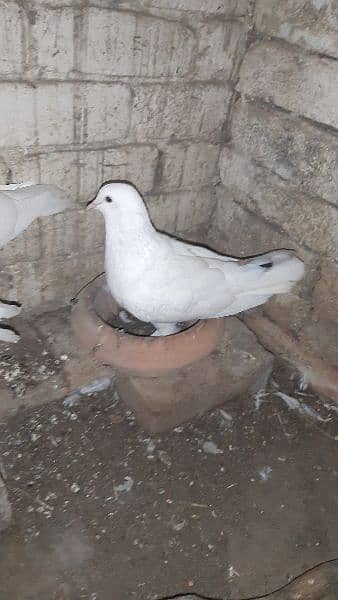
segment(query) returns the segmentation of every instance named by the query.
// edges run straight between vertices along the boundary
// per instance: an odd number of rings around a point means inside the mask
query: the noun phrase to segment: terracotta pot
[[[156,337],[132,335],[113,327],[108,323],[112,315],[118,314],[119,308],[105,287],[105,278],[102,274],[82,290],[78,297],[72,313],[72,322],[75,333],[82,346],[89,350],[99,362],[130,373],[145,377],[151,377],[192,364],[211,353],[217,345],[224,332],[224,319],[214,319],[198,322],[187,329],[177,334],[164,337]]]

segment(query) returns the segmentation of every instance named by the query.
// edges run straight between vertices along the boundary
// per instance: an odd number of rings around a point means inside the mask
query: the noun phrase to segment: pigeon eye
[[[108,196],[106,196],[105,199],[106,202],[111,203],[112,202],[112,198]]]

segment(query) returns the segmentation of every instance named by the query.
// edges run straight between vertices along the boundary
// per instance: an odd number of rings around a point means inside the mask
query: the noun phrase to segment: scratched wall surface
[[[306,262],[307,275],[303,283],[293,294],[277,297],[264,307],[263,314],[283,331],[289,333],[302,349],[338,368],[338,85],[338,4],[327,0],[257,0],[249,17],[247,49],[240,68],[236,99],[233,103],[229,141],[222,150],[220,161],[220,173],[222,184],[218,189],[218,200],[214,220],[219,245],[235,254],[252,255],[278,246],[296,249]]]

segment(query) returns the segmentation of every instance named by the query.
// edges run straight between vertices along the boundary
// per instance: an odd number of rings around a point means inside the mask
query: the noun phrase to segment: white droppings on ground
[[[272,474],[272,468],[269,466],[264,466],[263,468],[258,471],[260,478],[262,481],[266,481],[270,479]]]
[[[214,442],[210,441],[207,441],[203,443],[202,448],[204,453],[215,455],[219,454],[223,454],[223,450],[219,449]]]
[[[298,385],[299,385],[299,390],[302,391],[306,391],[308,387],[308,383],[306,374],[304,372],[300,377]]]
[[[115,497],[119,497],[117,496],[122,493],[126,493],[130,492],[133,487],[134,483],[134,481],[130,476],[126,476],[123,483],[114,486],[114,489]]]
[[[81,398],[81,394],[80,394],[77,392],[73,392],[73,393],[67,396],[63,401],[63,405],[68,408],[75,406],[79,401]]]
[[[113,379],[110,377],[102,377],[94,380],[87,385],[82,387],[67,395],[63,401],[63,405],[68,408],[72,407],[79,403],[83,396],[91,396],[97,393],[107,390],[112,384]]]
[[[163,450],[159,450],[158,453],[159,458],[161,462],[169,468],[172,466],[172,462],[170,457],[167,452]]]
[[[236,577],[240,577],[240,575],[238,571],[237,571],[233,565],[229,565],[228,570],[228,578],[231,579],[235,578]]]
[[[78,390],[80,394],[85,395],[89,395],[107,390],[110,386],[113,380],[109,377],[103,377],[93,381],[87,385],[82,387]]]
[[[229,425],[232,423],[233,419],[232,415],[224,410],[225,409],[219,409],[219,414],[221,415],[223,422]]]
[[[296,398],[289,395],[283,392],[274,392],[274,394],[283,400],[287,405],[290,410],[297,410],[301,414],[308,416],[321,422],[329,422],[331,419],[331,417],[325,418],[321,417],[317,412],[305,403],[300,401]]]
[[[142,440],[146,445],[146,452],[147,456],[149,459],[153,459],[154,457],[154,452],[156,448],[156,446],[154,442],[151,438],[146,438]]]
[[[178,532],[182,530],[187,524],[187,520],[185,519],[178,520],[176,516],[174,515],[173,515],[170,520],[170,524],[174,531]]]
[[[266,392],[264,388],[256,393],[255,393],[253,397],[255,402],[255,409],[258,411],[265,400],[265,397],[269,395],[270,394]]]
[[[324,402],[324,407],[329,410],[331,410],[338,413],[338,406],[336,405],[331,405],[330,403],[326,402]]]

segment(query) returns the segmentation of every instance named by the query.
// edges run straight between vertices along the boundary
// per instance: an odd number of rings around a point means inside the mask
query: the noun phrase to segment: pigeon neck
[[[137,245],[143,246],[146,240],[146,247],[150,244],[155,232],[146,210],[146,209],[139,211],[122,213],[109,215],[106,219],[106,243],[112,248],[121,248],[122,246],[125,248],[133,248],[135,253]]]

